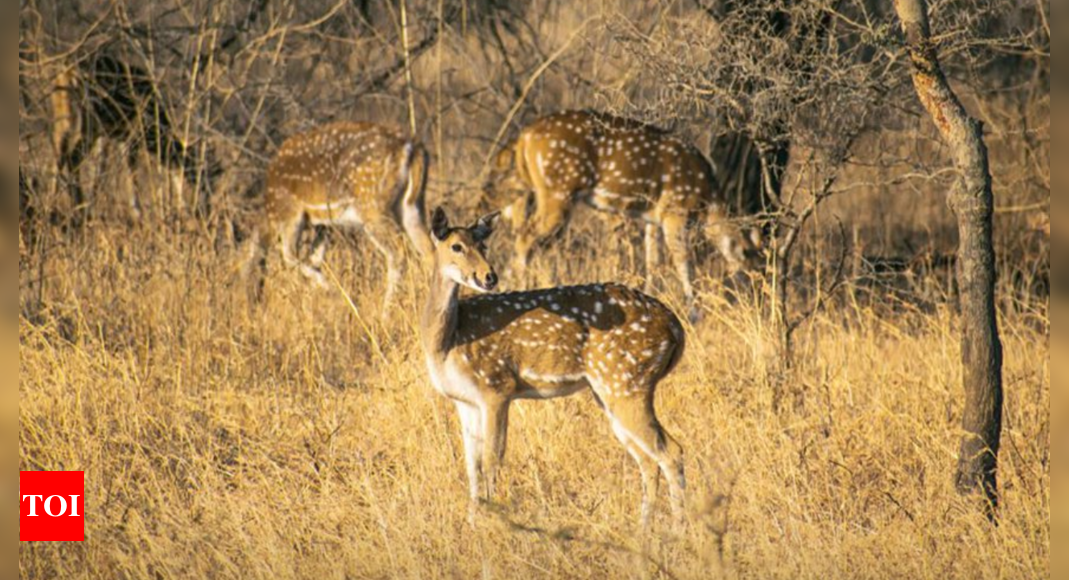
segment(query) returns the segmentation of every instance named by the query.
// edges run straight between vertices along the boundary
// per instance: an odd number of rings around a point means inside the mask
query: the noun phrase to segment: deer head
[[[481,218],[469,227],[451,228],[449,219],[441,207],[435,209],[432,220],[431,231],[434,248],[434,261],[437,271],[444,277],[456,283],[481,293],[492,292],[498,285],[498,276],[486,258],[486,242],[493,233],[499,212],[492,213]]]

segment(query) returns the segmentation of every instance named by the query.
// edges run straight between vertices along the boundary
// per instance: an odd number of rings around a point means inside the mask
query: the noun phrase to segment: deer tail
[[[401,182],[405,184],[404,196],[402,200],[402,224],[406,233],[421,256],[428,258],[432,255],[433,249],[430,232],[426,224],[425,195],[429,157],[424,147],[410,140],[405,146],[404,155],[401,171]]]

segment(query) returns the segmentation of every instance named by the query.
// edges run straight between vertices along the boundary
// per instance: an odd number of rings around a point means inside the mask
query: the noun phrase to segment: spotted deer
[[[52,140],[57,156],[59,173],[65,181],[79,222],[83,220],[90,200],[86,198],[79,177],[79,171],[98,142],[102,139],[125,146],[127,167],[133,173],[143,155],[168,171],[172,189],[181,197],[186,185],[195,185],[200,177],[196,160],[179,136],[155,83],[148,71],[110,55],[97,54],[71,67],[57,69],[53,74],[49,101],[52,117]],[[208,188],[204,187],[195,203],[199,211],[206,212]],[[135,216],[140,214],[142,202],[136,194],[130,202]],[[216,177],[220,168],[212,167],[210,178]]]
[[[284,143],[268,167],[262,224],[256,234],[249,264],[260,266],[252,286],[254,299],[260,299],[266,267],[266,251],[271,244],[279,242],[284,263],[299,270],[304,276],[321,286],[327,286],[322,270],[329,227],[361,229],[387,261],[387,287],[383,303],[387,314],[404,274],[406,235],[422,256],[430,256],[431,244],[424,220],[424,201],[428,156],[423,146],[384,127],[367,123],[340,122],[326,125],[291,138]],[[302,238],[310,227],[314,229],[315,236],[306,254],[302,254]]]
[[[733,272],[760,267],[762,246],[758,231],[740,227],[727,218],[726,204],[715,198],[716,180],[711,163],[697,150],[657,128],[636,121],[588,111],[567,111],[546,116],[525,127],[516,139],[498,155],[493,179],[506,187],[529,192],[504,209],[503,216],[516,231],[514,272],[522,277],[534,250],[562,232],[577,201],[599,210],[626,215],[645,223],[647,292],[659,258],[662,234],[683,286],[686,299],[693,306],[693,268],[689,237],[693,228],[708,236]]]
[[[452,228],[444,212],[437,208],[432,219],[433,255],[433,278],[422,321],[422,342],[433,387],[455,403],[463,429],[472,511],[482,497],[494,499],[496,474],[505,453],[510,404],[519,399],[545,400],[590,391],[607,416],[615,436],[641,468],[643,487],[641,522],[649,523],[659,486],[659,471],[668,480],[674,514],[681,516],[685,484],[682,449],[660,424],[654,409],[656,387],[677,365],[684,353],[685,335],[679,319],[662,303],[638,291],[616,285],[595,285],[491,295],[499,279],[485,257],[485,243],[495,227],[496,213],[483,218],[470,227]],[[461,300],[459,291],[465,287],[485,295]]]

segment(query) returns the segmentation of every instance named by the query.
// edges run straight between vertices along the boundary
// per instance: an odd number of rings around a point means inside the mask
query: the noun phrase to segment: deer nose
[[[493,290],[497,285],[498,281],[498,277],[496,273],[492,272],[486,276],[485,282],[487,290]]]

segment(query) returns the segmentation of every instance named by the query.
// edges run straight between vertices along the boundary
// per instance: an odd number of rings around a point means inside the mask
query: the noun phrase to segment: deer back
[[[649,389],[672,370],[682,355],[684,336],[683,326],[672,311],[655,299],[637,291],[618,285],[592,285],[477,297],[460,302],[453,352],[457,363],[486,385],[512,385],[510,381],[497,380],[503,375],[515,376],[519,381],[517,396],[535,397],[556,396],[563,389],[591,382],[603,386],[610,394],[622,396],[639,394]]]
[[[267,186],[267,209],[269,217],[281,219],[301,211],[326,219],[350,212],[365,216],[370,213],[377,215],[391,211],[397,200],[397,195],[406,182],[407,161],[411,155],[410,143],[392,130],[369,123],[335,123],[292,137],[283,144],[268,169]]]
[[[536,186],[542,186],[563,202],[573,192],[587,192],[590,202],[597,207],[622,213],[641,214],[656,209],[665,212],[688,214],[700,210],[712,200],[715,180],[711,166],[700,152],[657,128],[631,120],[584,111],[552,114],[529,125],[517,141],[516,172]]]

